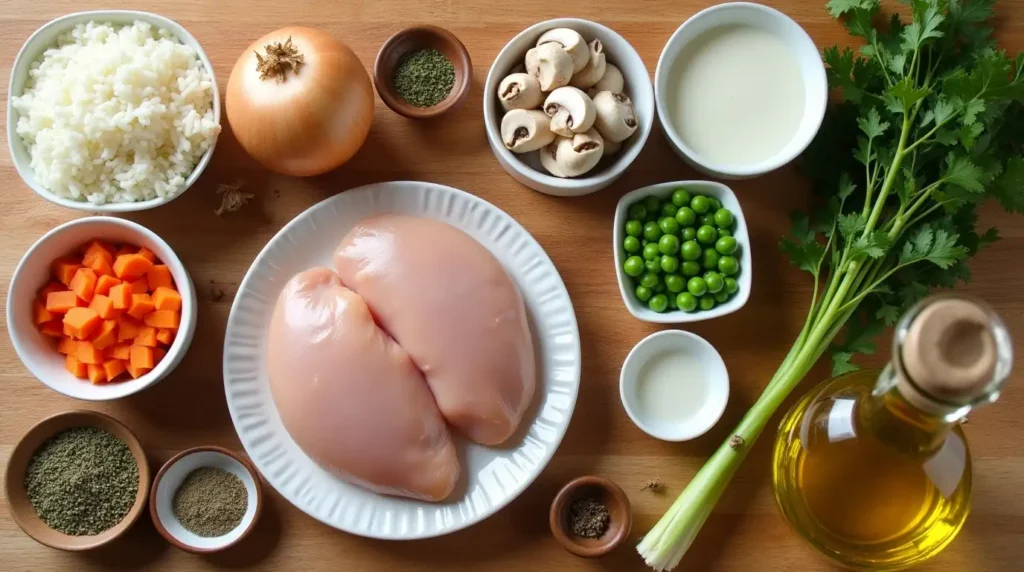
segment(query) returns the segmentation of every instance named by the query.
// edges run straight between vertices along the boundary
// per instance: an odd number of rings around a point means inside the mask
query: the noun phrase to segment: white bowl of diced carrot
[[[9,333],[18,356],[34,376],[54,390],[74,398],[97,401],[117,399],[138,392],[167,376],[180,363],[193,337],[197,311],[194,286],[184,266],[165,241],[145,227],[124,219],[97,216],[75,220],[54,228],[35,243],[24,256],[13,274],[6,310]]]

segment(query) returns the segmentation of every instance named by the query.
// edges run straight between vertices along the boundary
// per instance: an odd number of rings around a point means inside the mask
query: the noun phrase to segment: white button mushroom
[[[550,129],[550,119],[544,112],[537,110],[513,109],[506,113],[501,122],[501,136],[506,148],[515,153],[524,153],[540,149],[554,140],[555,135]]]
[[[622,143],[604,139],[604,146],[603,157],[607,157],[618,153],[621,149]]]
[[[597,38],[589,44],[590,56],[587,65],[581,70],[575,73],[570,80],[570,85],[582,89],[586,89],[591,87],[597,83],[605,74],[607,65],[602,43]]]
[[[568,177],[576,177],[587,173],[597,165],[603,155],[604,141],[596,130],[591,129],[585,133],[579,133],[570,138],[560,138],[556,141],[557,145],[555,155],[557,168]]]
[[[554,141],[539,150],[539,156],[541,165],[553,176],[561,178],[567,178],[567,175],[559,168],[556,157],[559,141],[568,138],[557,137]]]
[[[541,35],[537,42],[537,46],[547,43],[554,43],[562,47],[568,54],[573,62],[573,73],[577,73],[587,65],[590,55],[587,44],[582,36],[574,30],[567,28],[557,28],[548,31]]]
[[[605,139],[616,142],[624,141],[636,131],[638,123],[631,100],[625,95],[621,93],[613,93],[609,91],[602,91],[595,96],[593,101],[596,111],[595,127]]]
[[[525,73],[514,73],[503,79],[499,85],[498,96],[503,108],[507,111],[514,109],[533,109],[539,107],[543,101],[544,96],[537,78]]]
[[[525,62],[527,72],[538,80],[542,90],[546,92],[568,85],[570,79],[573,73],[573,62],[568,53],[558,44],[550,42],[531,49],[526,53]]]
[[[613,93],[622,93],[624,89],[624,80],[621,71],[613,64],[607,62],[604,74],[596,84],[587,92],[592,98],[598,93],[602,91],[609,91]]]
[[[596,116],[596,111],[593,101],[582,91],[573,87],[561,87],[551,92],[544,103],[544,112],[551,117],[551,130],[556,134],[565,137],[570,137],[577,133],[585,132],[592,127]]]

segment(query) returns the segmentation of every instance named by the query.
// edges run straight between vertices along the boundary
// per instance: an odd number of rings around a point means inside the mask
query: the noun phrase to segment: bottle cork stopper
[[[935,398],[953,404],[968,404],[985,394],[993,380],[998,358],[998,349],[991,329],[990,318],[982,307],[968,300],[960,299],[938,300],[927,306],[913,319],[902,347],[902,358],[904,369],[917,388]]]

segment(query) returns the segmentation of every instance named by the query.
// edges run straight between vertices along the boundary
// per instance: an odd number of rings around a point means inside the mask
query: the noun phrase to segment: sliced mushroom
[[[625,94],[602,91],[595,96],[593,101],[596,109],[596,118],[594,125],[605,139],[616,142],[624,141],[636,131],[638,124],[637,118],[631,101]]]
[[[620,142],[615,142],[604,138],[604,146],[603,157],[607,157],[618,153],[621,149],[622,145]]]
[[[508,76],[501,81],[498,90],[498,96],[503,108],[507,111],[514,109],[534,109],[540,106],[543,101],[544,96],[537,78],[525,73],[517,73]]]
[[[587,45],[583,37],[577,31],[567,28],[556,28],[544,33],[538,40],[536,45],[539,46],[546,43],[554,43],[562,47],[569,55],[573,62],[573,73],[580,72],[588,62],[590,55]]]
[[[622,93],[624,89],[624,80],[621,71],[613,64],[607,62],[604,74],[600,79],[587,93],[593,98],[598,93],[602,91],[609,91],[613,93]]]
[[[544,112],[551,117],[551,130],[556,134],[565,137],[570,137],[577,133],[585,132],[592,127],[596,116],[596,111],[593,101],[582,91],[573,87],[563,87],[555,90],[548,96],[544,103]]]
[[[575,73],[570,80],[570,85],[582,89],[586,89],[591,87],[601,80],[606,72],[607,65],[602,43],[598,39],[594,39],[589,45],[590,56],[587,65],[581,70]]]
[[[541,164],[551,175],[562,178],[568,177],[560,168],[557,163],[556,156],[560,140],[566,140],[568,138],[556,137],[556,139],[548,145],[539,150],[539,156]]]
[[[585,174],[596,166],[602,157],[604,148],[604,141],[596,130],[592,129],[584,133],[575,134],[572,138],[558,138],[555,156],[557,168],[568,177],[575,177]]]
[[[555,135],[550,129],[550,119],[544,112],[537,110],[513,109],[505,114],[501,123],[501,136],[506,148],[515,153],[524,153],[540,149],[554,140]]]
[[[542,90],[548,92],[568,84],[573,72],[573,65],[571,57],[559,44],[549,42],[531,49],[526,53],[525,62],[527,72],[538,80]]]

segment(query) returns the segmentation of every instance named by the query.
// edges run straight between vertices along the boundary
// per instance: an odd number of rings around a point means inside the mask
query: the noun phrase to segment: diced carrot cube
[[[68,324],[62,322],[62,327],[63,335],[67,337],[74,338],[78,338],[78,332]]]
[[[98,365],[103,363],[104,359],[104,354],[103,350],[94,347],[92,343],[85,341],[78,342],[76,356],[81,363]]]
[[[82,379],[86,379],[88,374],[87,365],[83,363],[74,355],[67,355],[65,361],[65,366],[68,372],[69,372],[76,377]]]
[[[54,292],[66,291],[67,287],[60,283],[55,281],[52,281],[38,291],[38,299],[45,304],[49,293]]]
[[[34,323],[37,325],[47,322],[52,321],[58,317],[55,314],[47,310],[45,304],[37,300],[33,300],[33,315]]]
[[[118,341],[131,340],[135,339],[138,335],[141,328],[143,327],[141,323],[134,319],[128,316],[121,316],[118,320]]]
[[[45,309],[52,314],[65,314],[71,309],[85,306],[85,302],[81,299],[73,292],[68,289],[63,291],[49,293],[46,300]]]
[[[157,263],[157,259],[156,255],[152,251],[145,247],[140,247],[136,254],[143,257],[155,264]]]
[[[149,294],[133,294],[127,313],[134,318],[141,319],[147,314],[155,310],[155,306]]]
[[[132,296],[131,285],[122,283],[111,287],[109,294],[115,309],[122,310],[126,310],[130,307]]]
[[[53,275],[58,281],[66,286],[70,286],[72,280],[77,272],[82,266],[81,262],[76,259],[68,257],[62,257],[53,261],[51,268]]]
[[[153,348],[154,356],[154,363],[158,365],[165,356],[167,352],[164,348],[158,347]]]
[[[58,320],[44,323],[40,325],[39,330],[42,334],[51,337],[60,338],[65,335],[62,322]]]
[[[125,282],[130,285],[131,292],[134,294],[145,294],[149,292],[148,287],[148,281],[144,278],[138,279],[140,280]]]
[[[121,281],[112,275],[99,275],[94,293],[100,295],[108,296],[113,287],[121,283]]]
[[[113,270],[111,264],[104,259],[97,259],[86,266],[93,270],[97,276],[109,276],[113,277]]]
[[[99,315],[94,309],[88,308],[78,308],[77,307],[69,310],[64,317],[64,322],[76,331],[79,338],[84,339],[91,337],[91,335],[100,325],[102,321]]]
[[[87,371],[88,378],[92,384],[97,384],[105,383],[107,380],[105,370],[102,364],[88,364]]]
[[[86,247],[83,255],[82,262],[85,266],[91,266],[94,261],[98,259],[106,260],[108,264],[112,264],[114,259],[113,254],[103,245],[98,241],[94,241]]]
[[[146,368],[136,368],[129,363],[126,363],[125,368],[134,380],[149,372],[152,369]]]
[[[125,365],[123,361],[119,359],[109,359],[103,363],[103,368],[108,382],[112,381],[119,375],[125,371]]]
[[[174,282],[169,267],[163,264],[155,264],[147,273],[148,288],[150,292],[155,292],[157,288],[162,287],[173,288]]]
[[[126,243],[126,244],[121,245],[115,253],[114,257],[115,259],[123,255],[130,254],[134,254],[138,252],[138,248],[132,245]]]
[[[134,345],[138,345],[150,347],[158,347],[158,342],[156,336],[156,328],[149,326],[143,326],[134,340]]]
[[[119,311],[114,308],[113,302],[109,297],[102,295],[96,295],[88,307],[97,311],[98,315],[103,319],[112,319],[117,317]]]
[[[120,343],[112,347],[109,351],[109,357],[121,360],[126,360],[130,359],[130,354],[131,342],[126,343]]]
[[[182,299],[180,294],[172,288],[168,287],[159,287],[153,291],[152,297],[156,310],[163,310],[177,311],[181,309]]]
[[[130,363],[134,368],[153,368],[155,364],[154,359],[153,348],[139,345],[135,345],[131,346]]]
[[[94,295],[95,288],[97,281],[97,275],[92,269],[83,267],[77,270],[70,284],[70,288],[78,297],[87,302],[91,301]]]
[[[67,355],[77,355],[77,350],[78,342],[70,338],[64,337],[58,342],[57,350],[58,348],[58,352]]]
[[[153,262],[144,256],[137,254],[127,254],[118,256],[114,262],[113,268],[116,276],[121,279],[132,281],[137,280],[145,276],[149,269],[153,266]]]
[[[157,334],[157,341],[162,344],[170,346],[174,340],[175,334],[174,330],[166,329],[158,329]]]
[[[163,310],[156,310],[144,316],[144,322],[146,325],[164,329],[178,329],[180,320],[180,313],[175,311]]]
[[[101,325],[92,342],[97,349],[105,349],[113,345],[117,342],[117,320],[110,319],[104,321]]]

